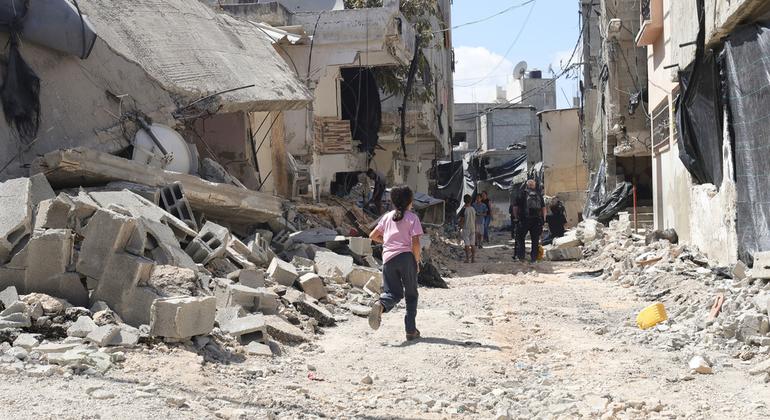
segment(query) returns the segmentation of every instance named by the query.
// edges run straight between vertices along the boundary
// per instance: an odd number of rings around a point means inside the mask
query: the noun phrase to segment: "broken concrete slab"
[[[749,269],[746,264],[739,260],[733,267],[731,273],[734,280],[739,281],[744,279],[749,276]]]
[[[10,286],[0,291],[0,303],[2,303],[3,307],[7,307],[14,303],[14,302],[19,301],[19,296],[16,287]]]
[[[382,272],[378,270],[367,267],[359,266],[354,266],[350,273],[347,277],[348,283],[355,287],[362,289],[373,279],[376,282],[382,283]]]
[[[382,277],[378,278],[372,277],[363,288],[365,292],[366,291],[373,295],[378,295],[382,293]]]
[[[338,275],[346,279],[353,269],[354,262],[352,256],[341,255],[327,251],[320,251],[315,254],[314,260],[316,268],[316,272],[320,277],[329,278]]]
[[[317,320],[319,325],[325,327],[334,325],[336,321],[334,317],[330,312],[320,305],[319,305],[315,299],[309,297],[307,298],[298,300],[294,305],[300,313],[301,313]]]
[[[738,329],[736,333],[736,338],[741,341],[746,341],[750,336],[764,335],[770,332],[770,323],[768,320],[768,316],[760,314],[750,313],[745,313],[738,318]]]
[[[302,276],[307,273],[315,273],[315,264],[313,260],[304,257],[298,256],[293,256],[291,260],[291,265],[295,267],[296,271],[299,276]]]
[[[52,185],[57,188],[74,187],[87,184],[96,185],[103,184],[113,181],[126,181],[154,187],[162,187],[179,181],[184,189],[184,194],[194,210],[203,212],[210,219],[220,218],[238,224],[258,224],[281,218],[284,200],[271,194],[252,191],[229,185],[208,182],[194,175],[171,172],[149,166],[136,162],[93,150],[83,148],[53,151],[36,160],[32,166],[31,173],[44,173]]]
[[[233,319],[226,322],[219,327],[223,330],[222,331],[236,337],[257,332],[261,332],[263,335],[266,334],[266,323],[265,316],[260,314],[255,314],[244,317]]]
[[[85,337],[87,341],[91,342],[99,346],[103,347],[115,339],[120,332],[120,326],[109,324],[111,325],[105,325],[98,327],[92,331]]]
[[[295,267],[291,264],[276,257],[271,262],[266,272],[267,276],[277,283],[288,287],[292,286],[298,277],[298,273]]]
[[[309,339],[303,331],[289,323],[283,319],[275,315],[264,316],[265,326],[267,333],[278,341],[285,344],[299,344],[308,341]]]
[[[79,273],[98,280],[102,278],[112,254],[125,250],[137,228],[137,219],[125,216],[109,210],[98,209],[90,219],[84,231],[84,239],[81,246],[76,268]]]
[[[39,338],[39,334],[22,333],[18,335],[16,339],[12,342],[14,347],[20,347],[25,349],[29,351],[30,350],[38,346],[40,342]]]
[[[85,338],[95,330],[99,327],[97,325],[89,316],[79,316],[76,321],[67,329],[67,336],[72,337]]]
[[[34,229],[73,229],[76,227],[74,223],[74,215],[71,214],[74,208],[74,204],[67,194],[60,193],[56,198],[44,200],[38,205],[34,220]]]
[[[7,328],[28,328],[32,326],[31,318],[28,314],[24,313],[13,313],[5,316],[0,317],[0,329]]]
[[[198,234],[188,245],[185,249],[185,252],[192,257],[193,261],[199,264],[205,264],[214,259],[223,256],[231,237],[229,230],[213,222],[206,222]]]
[[[74,236],[70,229],[50,229],[42,231],[35,231],[27,247],[27,260],[37,262],[28,266],[25,273],[24,285],[22,289],[22,293],[37,292],[64,299],[76,306],[86,306],[88,302],[88,290],[81,280],[81,276],[77,273],[66,271],[73,266],[73,258]]]
[[[552,244],[554,249],[565,249],[579,247],[582,243],[580,239],[576,235],[576,231],[571,231],[566,233],[565,236],[553,239]]]
[[[269,345],[253,341],[246,345],[244,350],[248,355],[272,357],[273,355],[272,351]]]
[[[372,255],[372,240],[368,238],[358,237],[349,237],[348,240],[348,246],[353,253],[363,257],[367,256]]]
[[[208,296],[206,297],[178,297],[154,300],[151,310],[150,335],[181,339],[210,333],[213,328],[216,314],[216,298]]]
[[[548,249],[546,252],[546,258],[551,261],[563,261],[578,260],[582,259],[582,249],[579,247],[572,247],[574,248],[554,249]]]
[[[289,244],[294,243],[317,244],[325,244],[326,242],[343,241],[347,238],[340,235],[336,230],[319,227],[298,232],[291,233],[289,236]]]
[[[173,216],[187,224],[192,229],[198,231],[197,224],[191,206],[184,193],[184,189],[182,183],[178,182],[174,182],[159,189],[159,199],[158,203],[160,207]]]
[[[256,288],[260,288],[265,287],[266,272],[261,269],[244,269],[238,271],[234,278],[238,280],[238,283],[247,287]]]
[[[192,296],[198,288],[197,282],[198,278],[196,272],[190,269],[166,265],[155,265],[152,269],[151,274],[147,281],[144,285],[151,288],[156,291],[159,295],[168,297],[181,296]]]
[[[246,311],[242,307],[238,306],[227,306],[229,307],[217,308],[215,316],[215,321],[221,326],[226,323],[232,320],[246,316]]]
[[[160,296],[153,289],[146,287],[139,287],[139,285],[148,284],[155,263],[151,260],[126,253],[114,253],[106,262],[105,272],[110,274],[99,279],[96,289],[91,294],[91,301],[101,300],[108,304],[126,323],[135,326],[149,324],[150,310],[153,301]]]
[[[14,249],[27,234],[31,233],[33,213],[36,206],[43,200],[55,198],[55,194],[44,176],[37,175],[29,178],[21,178],[13,179],[0,183],[0,233],[0,264],[5,263],[9,260]]]
[[[256,266],[263,267],[267,265],[275,255],[270,249],[268,244],[267,248],[263,248],[252,243],[246,244],[237,238],[232,237],[227,250],[231,250],[244,258],[248,261]]]
[[[22,301],[17,301],[7,306],[0,313],[0,317],[4,317],[16,313],[23,313],[27,312],[28,307],[26,303]]]
[[[314,273],[307,273],[300,277],[299,282],[301,289],[307,294],[312,297],[316,299],[324,299],[327,295],[327,291],[324,284],[323,280],[319,276]]]

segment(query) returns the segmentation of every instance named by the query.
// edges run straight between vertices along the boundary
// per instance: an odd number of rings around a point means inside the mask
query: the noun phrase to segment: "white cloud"
[[[455,81],[455,87],[454,94],[456,103],[487,102],[494,102],[496,98],[496,86],[506,86],[513,70],[514,64],[500,55],[492,52],[484,47],[472,47],[460,46],[455,48],[456,70],[454,75]]]

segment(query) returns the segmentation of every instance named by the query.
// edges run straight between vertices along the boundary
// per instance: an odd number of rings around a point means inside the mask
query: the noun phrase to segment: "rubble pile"
[[[668,320],[647,331],[635,329],[618,329],[617,334],[629,334],[629,340],[654,345],[664,350],[681,352],[685,363],[690,362],[693,373],[712,373],[715,364],[732,365],[732,360],[718,355],[725,354],[742,361],[770,353],[770,323],[768,319],[768,307],[770,303],[770,273],[763,269],[770,260],[765,253],[757,253],[754,269],[750,270],[740,261],[732,267],[722,267],[710,260],[695,247],[671,243],[667,240],[647,241],[644,236],[633,234],[629,220],[621,215],[620,220],[612,221],[607,229],[592,220],[584,221],[559,243],[568,245],[566,249],[576,248],[581,251],[582,265],[603,280],[615,282],[624,287],[633,289],[640,298],[652,302],[663,302],[668,312]],[[766,375],[766,380],[770,380],[770,366],[754,373]],[[606,327],[599,327],[596,333],[607,334]],[[556,250],[563,252],[556,243],[549,256]],[[633,325],[634,316],[629,316],[629,326]]]
[[[381,291],[380,261],[374,257],[371,239],[344,234],[359,233],[372,222],[360,211],[325,205],[306,205],[287,209],[283,217],[256,224],[228,224],[228,219],[206,219],[207,214],[187,199],[181,181],[160,187],[113,181],[95,187],[53,190],[46,176],[41,174],[0,183],[0,329],[0,361],[11,363],[18,368],[27,362],[46,375],[61,367],[79,371],[102,372],[123,359],[123,349],[157,341],[192,344],[210,360],[232,357],[223,347],[233,347],[238,354],[280,355],[282,346],[308,342],[318,330],[348,319],[347,315],[367,316],[371,302]],[[226,206],[231,204],[212,202],[205,207]],[[298,224],[312,227],[297,231]]]

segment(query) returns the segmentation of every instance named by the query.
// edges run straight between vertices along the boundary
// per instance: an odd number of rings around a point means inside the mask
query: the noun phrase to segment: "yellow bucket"
[[[661,303],[656,303],[647,307],[640,312],[637,317],[636,322],[640,329],[645,330],[650,328],[668,319],[668,317],[664,305]]]
[[[538,245],[538,248],[537,261],[542,261],[544,257],[545,253],[544,247],[542,245]]]

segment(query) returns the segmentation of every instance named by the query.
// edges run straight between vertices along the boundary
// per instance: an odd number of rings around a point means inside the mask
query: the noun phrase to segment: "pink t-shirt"
[[[376,230],[382,232],[384,241],[383,250],[383,263],[387,262],[394,257],[405,252],[411,252],[412,248],[412,237],[424,234],[418,215],[410,211],[406,212],[403,219],[397,222],[393,221],[394,210],[383,215],[377,225]]]

